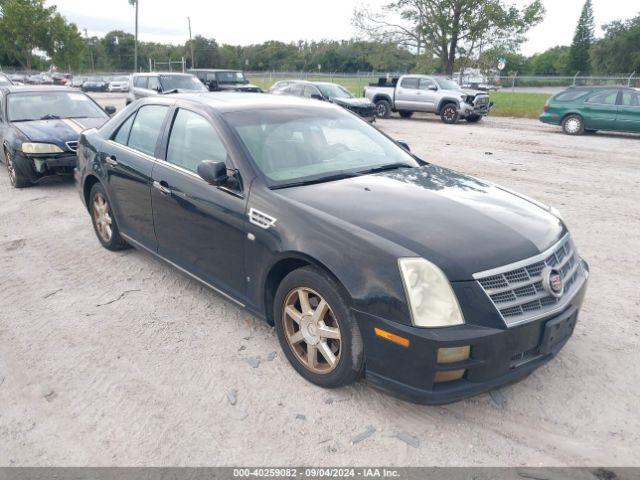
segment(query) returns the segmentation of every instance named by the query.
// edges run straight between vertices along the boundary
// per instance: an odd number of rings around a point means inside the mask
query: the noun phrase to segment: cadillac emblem
[[[564,283],[560,272],[556,269],[550,267],[546,267],[542,272],[542,284],[545,291],[554,297],[558,298],[562,296],[564,292]]]

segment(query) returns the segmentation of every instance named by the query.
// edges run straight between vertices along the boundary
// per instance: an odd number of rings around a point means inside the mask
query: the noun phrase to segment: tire
[[[9,179],[11,184],[14,188],[25,188],[33,185],[31,181],[27,178],[23,174],[20,169],[14,162],[12,155],[5,149],[5,165],[7,169],[9,175]]]
[[[375,102],[376,108],[376,115],[377,117],[386,119],[390,117],[392,110],[390,102],[386,100],[382,99]]]
[[[562,124],[562,128],[564,133],[568,135],[581,135],[585,132],[584,121],[582,117],[578,115],[569,115],[563,119]]]
[[[324,272],[314,267],[304,267],[291,272],[282,280],[275,295],[274,310],[275,327],[282,350],[295,370],[308,381],[324,388],[337,388],[354,382],[361,376],[364,368],[364,354],[361,334],[344,297],[335,282]],[[324,300],[326,307],[314,318],[321,300]],[[303,297],[306,297],[307,308],[303,307]]]
[[[414,112],[412,111],[399,111],[399,113],[400,117],[405,118],[411,118]]]
[[[483,117],[481,115],[477,115],[473,114],[466,118],[466,121],[470,123],[476,123],[482,120]]]
[[[121,236],[107,196],[103,186],[99,183],[95,183],[90,192],[88,205],[95,233],[103,247],[112,251],[116,251],[124,249],[129,246]]]
[[[448,124],[456,124],[459,118],[459,114],[458,109],[455,103],[446,103],[442,108],[440,112],[440,116],[443,123]]]

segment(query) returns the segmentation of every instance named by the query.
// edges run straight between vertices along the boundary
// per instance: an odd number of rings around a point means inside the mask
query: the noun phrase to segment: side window
[[[557,94],[554,99],[560,102],[569,102],[577,99],[587,94],[587,92],[583,90],[569,90],[564,92]]]
[[[131,129],[135,116],[135,114],[131,114],[125,122],[121,124],[116,133],[113,137],[113,141],[123,145],[127,145],[128,140]]]
[[[139,109],[132,126],[128,142],[128,146],[139,151],[152,156],[154,155],[156,145],[168,108],[167,106],[155,105],[147,105]]]
[[[633,92],[629,91],[623,91],[622,96],[622,105],[625,106],[640,107],[640,93]]]
[[[1,92],[0,94],[0,123],[3,122],[4,122],[4,115],[3,110],[4,112],[3,103],[3,96]]]
[[[200,115],[184,109],[179,109],[173,122],[169,139],[166,160],[169,162],[194,172],[198,171],[197,166],[202,160],[227,161],[227,152],[218,134],[209,121]]]
[[[141,88],[145,89],[147,88],[148,78],[146,77],[139,76],[134,78],[134,86],[137,88]]]
[[[422,90],[429,90],[431,86],[432,87],[436,86],[435,82],[433,80],[426,78],[421,78],[419,82],[419,89]]]
[[[303,96],[307,98],[312,98],[312,95],[321,96],[320,93],[317,88],[313,86],[308,85],[304,87],[304,91]]]
[[[156,77],[149,77],[148,85],[148,89],[156,91],[160,89],[160,82],[158,78]]]
[[[209,81],[216,81],[216,74],[214,73],[207,73],[206,76],[206,80]]]
[[[295,84],[288,88],[288,93],[289,95],[302,96],[303,94],[303,85],[302,85]]]
[[[417,78],[404,78],[402,81],[400,86],[403,88],[412,89],[418,89],[419,87],[419,79]]]
[[[604,91],[598,92],[594,95],[590,96],[586,101],[586,103],[598,104],[607,105],[615,105],[618,94],[618,90],[606,90]]]

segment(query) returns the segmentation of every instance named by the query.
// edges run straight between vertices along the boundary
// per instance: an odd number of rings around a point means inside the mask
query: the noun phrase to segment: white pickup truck
[[[492,105],[489,99],[489,95],[484,92],[464,90],[457,85],[454,81],[446,78],[421,75],[404,75],[388,83],[385,77],[380,78],[378,84],[371,84],[365,88],[365,97],[373,102],[376,106],[376,115],[381,118],[388,118],[395,110],[404,118],[409,118],[415,112],[424,112],[438,114],[444,123],[452,124],[457,123],[459,119],[464,119],[468,122],[476,122],[480,120],[490,112]]]

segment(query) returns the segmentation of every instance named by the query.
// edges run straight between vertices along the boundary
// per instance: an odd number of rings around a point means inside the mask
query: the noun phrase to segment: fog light
[[[466,346],[449,348],[442,348],[438,349],[437,358],[437,362],[440,364],[445,364],[457,362],[467,360],[470,355],[470,346]]]
[[[461,379],[465,373],[465,369],[459,369],[461,370],[446,371],[442,371],[436,372],[434,379],[434,383],[440,383],[449,382]]]

